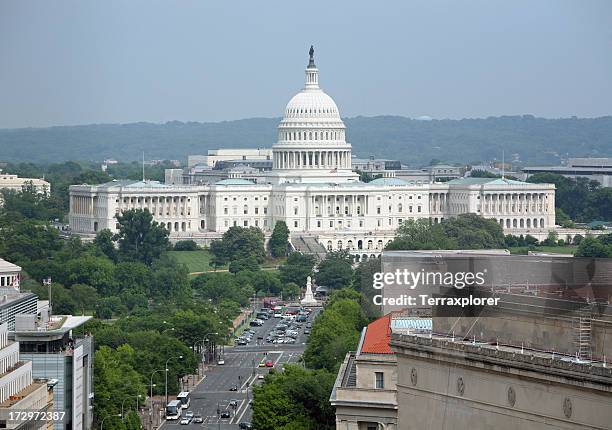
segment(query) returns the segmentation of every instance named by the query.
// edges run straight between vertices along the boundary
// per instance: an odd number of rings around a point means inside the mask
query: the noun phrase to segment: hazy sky
[[[413,117],[456,118],[524,114],[548,117],[592,117],[612,114],[612,1],[513,0],[509,1],[409,1],[269,1],[48,1],[0,0],[0,128],[121,122],[214,121],[243,118],[280,116],[289,98],[302,87],[309,45],[314,43],[322,87],[336,100],[343,116],[393,114]]]

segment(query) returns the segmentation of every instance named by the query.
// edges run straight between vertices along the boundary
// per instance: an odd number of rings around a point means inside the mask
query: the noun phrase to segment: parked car
[[[193,421],[196,423],[203,423],[203,419],[202,415],[198,414],[194,415]]]
[[[180,425],[188,425],[190,424],[192,419],[187,417],[183,417],[180,421]]]
[[[230,387],[229,391],[233,391],[234,392],[238,391],[238,386],[236,385],[234,385]]]
[[[265,363],[265,366],[268,367],[273,367],[274,365],[274,364],[271,360],[267,360]]]
[[[239,429],[244,430],[251,430],[252,428],[252,427],[251,423],[247,422],[242,422],[240,423],[239,424]]]
[[[219,359],[217,363],[219,365],[224,365],[225,363],[224,359]]]
[[[231,416],[230,412],[228,411],[223,411],[221,412],[221,416],[222,420],[224,418],[230,418]]]

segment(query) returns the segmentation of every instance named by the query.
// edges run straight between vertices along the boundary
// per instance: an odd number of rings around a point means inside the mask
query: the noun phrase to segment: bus
[[[166,419],[169,420],[178,420],[181,415],[181,411],[182,409],[180,400],[171,400],[166,407]]]
[[[188,409],[190,405],[190,393],[188,392],[180,392],[177,396],[177,400],[180,400],[182,409]]]

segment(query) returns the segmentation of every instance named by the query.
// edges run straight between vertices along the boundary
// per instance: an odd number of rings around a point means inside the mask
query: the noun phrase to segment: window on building
[[[297,228],[298,226],[298,221],[296,220],[294,220],[294,227]]]
[[[377,214],[381,214],[381,208],[379,207],[377,207]]]
[[[384,389],[384,372],[375,372],[375,388],[378,389]]]

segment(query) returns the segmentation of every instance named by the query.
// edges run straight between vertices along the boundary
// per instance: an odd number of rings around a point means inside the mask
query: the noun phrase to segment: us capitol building
[[[555,192],[553,184],[533,184],[506,179],[476,178],[462,178],[443,183],[410,182],[394,177],[393,171],[386,171],[383,177],[364,184],[352,169],[351,145],[346,141],[346,129],[334,100],[319,87],[319,74],[311,47],[309,63],[305,71],[305,86],[288,103],[278,129],[278,142],[272,146],[272,169],[264,172],[256,182],[244,178],[238,173],[220,181],[195,185],[165,184],[154,181],[114,181],[99,185],[74,185],[70,187],[70,205],[69,222],[73,233],[89,239],[102,229],[117,231],[116,215],[131,209],[148,209],[156,221],[169,230],[171,240],[191,239],[205,245],[233,226],[260,227],[268,237],[277,221],[285,221],[291,233],[291,242],[296,249],[313,252],[347,249],[359,259],[378,255],[387,243],[392,240],[399,225],[407,219],[428,218],[435,222],[464,213],[475,213],[498,221],[506,234],[530,234],[541,239],[555,226]]]

